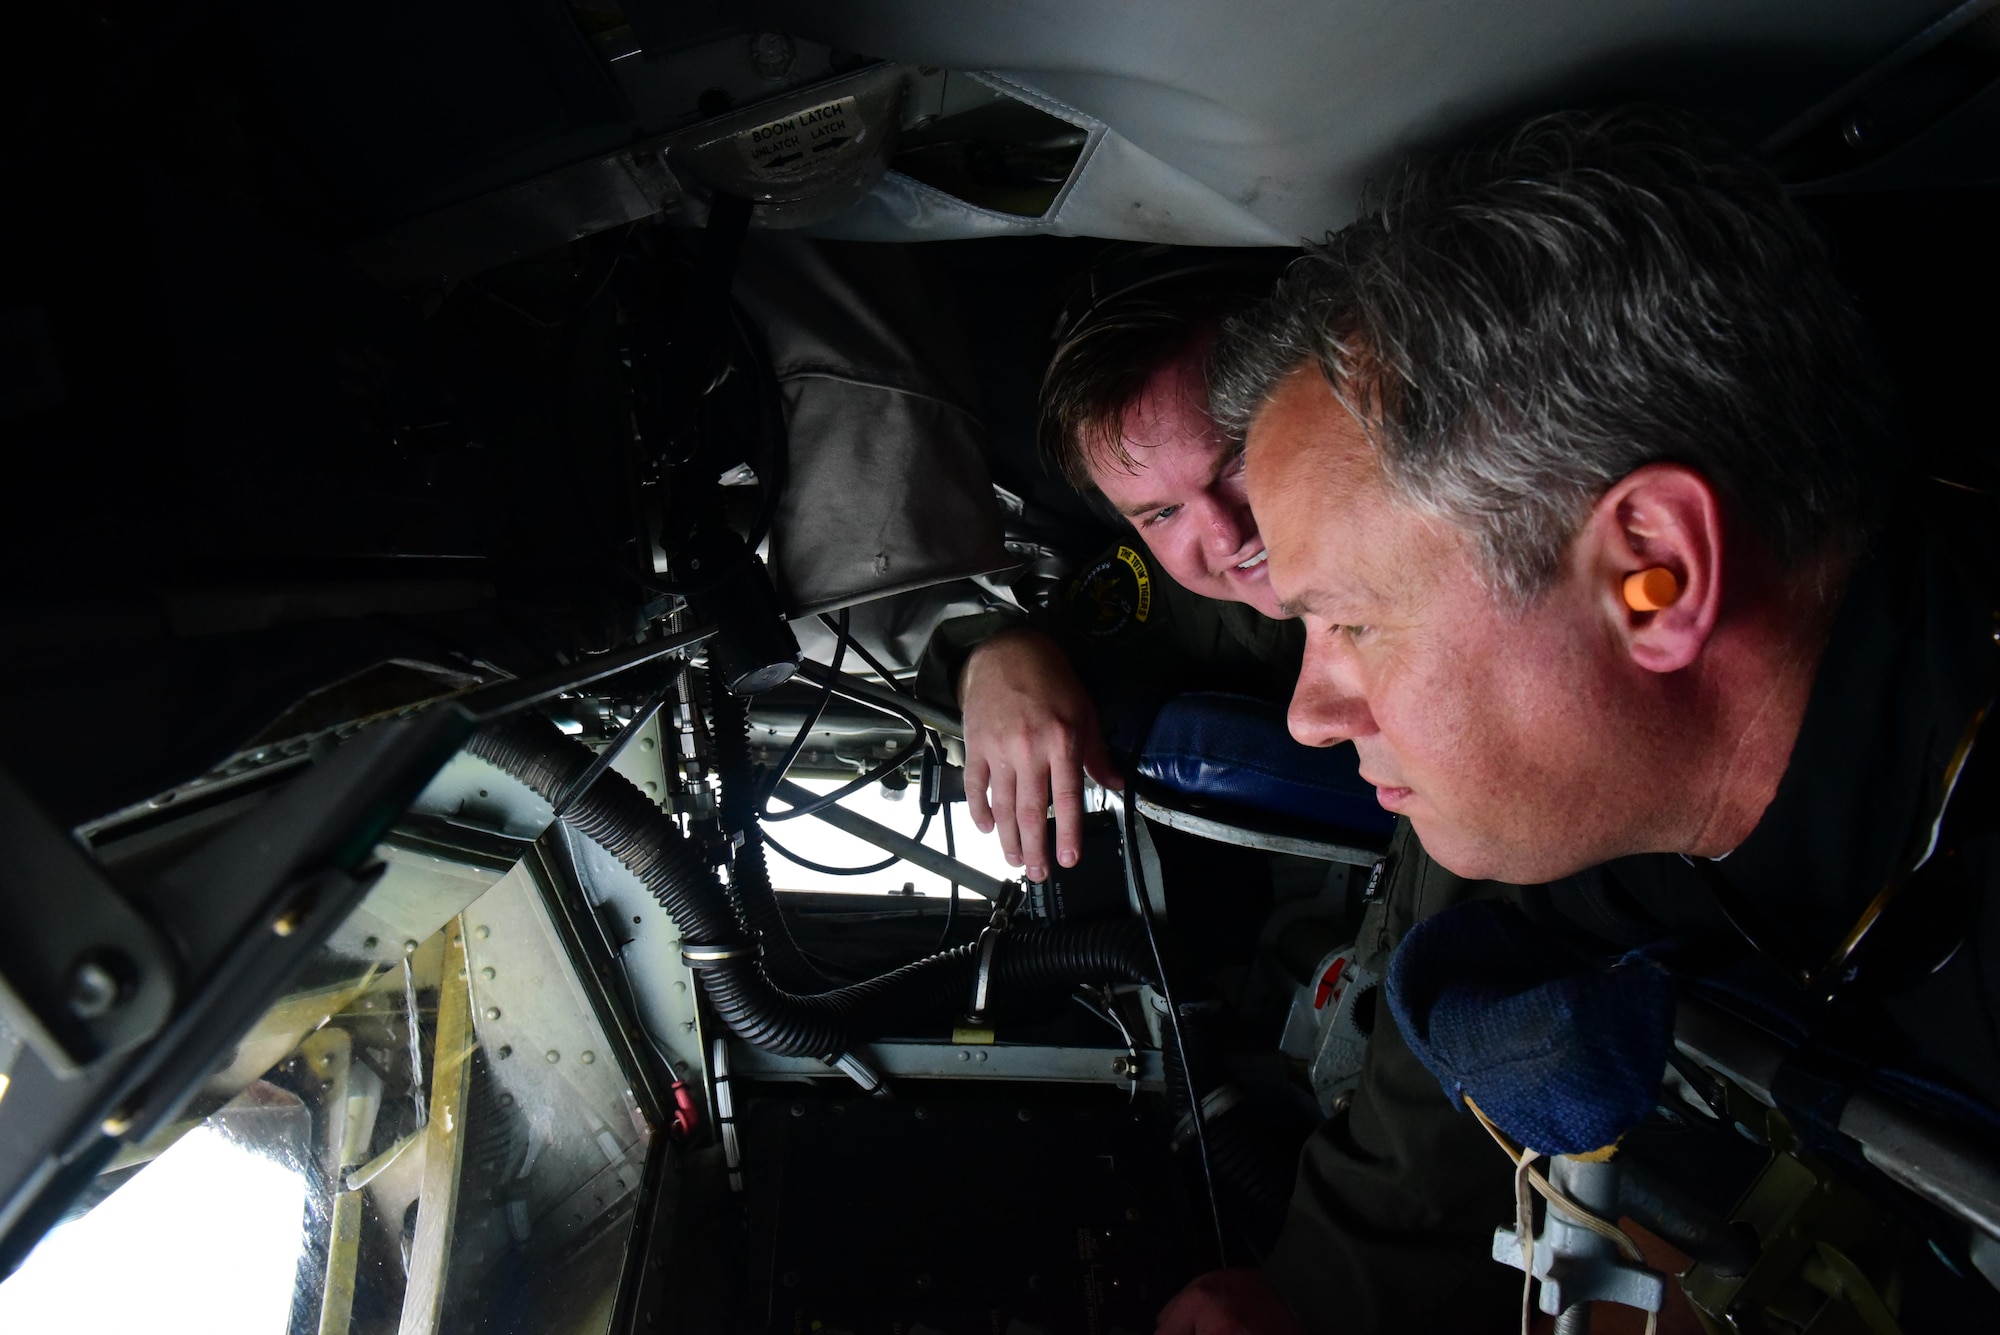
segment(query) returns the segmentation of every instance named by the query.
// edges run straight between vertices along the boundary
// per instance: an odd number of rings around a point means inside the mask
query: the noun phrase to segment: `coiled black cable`
[[[727,690],[711,673],[707,678],[710,731],[721,788],[719,808],[724,831],[734,843],[731,880],[741,918],[762,945],[766,970],[774,984],[790,992],[821,993],[835,985],[801,951],[777,902],[765,855],[754,800],[755,789],[747,702]]]

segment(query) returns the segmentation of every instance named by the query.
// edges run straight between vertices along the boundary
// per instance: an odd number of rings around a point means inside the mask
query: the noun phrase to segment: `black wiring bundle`
[[[575,832],[598,844],[635,874],[673,918],[681,934],[683,955],[697,971],[705,994],[723,1025],[746,1042],[783,1055],[834,1058],[885,1032],[949,1026],[968,1004],[978,963],[971,943],[936,953],[873,980],[824,991],[781,984],[780,971],[802,983],[801,960],[772,966],[785,952],[776,932],[761,932],[746,919],[762,916],[761,890],[739,880],[735,904],[696,846],[658,805],[615,771],[606,771],[578,797],[560,819]],[[1121,922],[1020,929],[1002,936],[993,959],[994,995],[1009,1016],[1058,1011],[1078,983],[1152,983],[1154,967],[1138,924]],[[524,716],[480,730],[468,744],[468,751],[523,782],[546,799],[567,792],[592,764],[592,752],[539,716]]]

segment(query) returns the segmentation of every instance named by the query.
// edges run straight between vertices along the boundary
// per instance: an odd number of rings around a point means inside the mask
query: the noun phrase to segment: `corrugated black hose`
[[[1232,1102],[1222,1107],[1212,1102],[1205,1127],[1212,1171],[1228,1218],[1259,1257],[1269,1252],[1284,1222],[1295,1177],[1297,1157],[1302,1136],[1289,1135],[1244,1103]],[[1162,1025],[1163,1067],[1170,1105],[1185,1116],[1197,1092],[1207,1101],[1228,1083],[1220,1015],[1198,1005],[1184,1005],[1179,1034],[1188,1051],[1184,1062],[1173,1041],[1173,1026]],[[1179,1145],[1191,1142],[1191,1134],[1176,1134]]]
[[[757,796],[750,746],[747,701],[731,693],[711,675],[707,676],[710,731],[721,785],[720,810],[725,833],[742,838],[733,854],[731,883],[742,919],[762,948],[765,973],[776,986],[791,993],[818,994],[836,987],[799,949],[775,897],[756,816]]]
[[[867,982],[807,996],[785,990],[767,973],[750,926],[740,918],[718,878],[672,820],[623,776],[606,771],[561,819],[630,869],[676,921],[686,953],[699,971],[705,992],[722,1023],[741,1039],[782,1055],[832,1058],[881,1033],[948,1022],[969,1004],[976,964],[973,944],[944,951]],[[1149,954],[1136,924],[1127,922],[1023,929],[1004,935],[994,957],[994,992],[1004,1016],[1037,1007],[1056,1011],[1078,983],[1154,982]],[[513,776],[547,799],[565,791],[591,762],[592,753],[539,716],[525,715],[481,730],[467,745],[467,751]]]

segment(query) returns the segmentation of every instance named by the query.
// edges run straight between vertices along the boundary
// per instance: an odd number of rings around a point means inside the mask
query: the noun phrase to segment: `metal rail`
[[[962,862],[834,803],[812,813],[813,817],[947,879],[988,900],[997,900],[1009,884],[974,869]],[[774,794],[794,807],[816,800],[821,796],[789,780],[781,780]]]

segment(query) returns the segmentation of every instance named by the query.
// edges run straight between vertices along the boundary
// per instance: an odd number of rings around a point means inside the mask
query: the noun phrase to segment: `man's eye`
[[[1365,625],[1351,625],[1343,624],[1332,627],[1335,633],[1343,635],[1351,641],[1358,641],[1366,635],[1371,628]]]
[[[1177,505],[1162,508],[1149,516],[1145,522],[1146,526],[1154,526],[1163,522],[1172,517],[1181,507]]]

